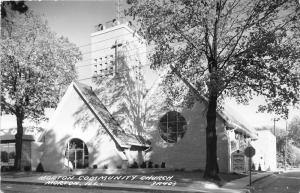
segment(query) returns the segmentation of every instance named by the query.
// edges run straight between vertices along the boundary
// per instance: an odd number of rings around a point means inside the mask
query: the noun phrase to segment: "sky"
[[[33,11],[38,13],[44,16],[52,30],[61,36],[67,37],[71,42],[76,44],[80,49],[83,55],[82,62],[76,64],[77,68],[77,71],[79,75],[79,79],[84,79],[88,78],[92,76],[92,72],[90,62],[90,34],[95,32],[95,26],[98,24],[102,23],[102,24],[115,18],[116,13],[115,8],[115,2],[113,0],[109,1],[27,1],[26,3]],[[90,79],[84,81],[85,83],[89,83]]]
[[[95,25],[109,21],[116,18],[116,4],[114,0],[97,0],[93,1],[26,1],[26,4],[34,11],[44,16],[52,30],[56,32],[58,35],[67,37],[70,41],[74,43],[79,47],[83,54],[83,61],[77,64],[76,64],[79,77],[79,80],[91,77],[92,75],[92,71],[89,62],[90,57],[88,53],[90,50],[90,34],[95,31]],[[261,97],[257,97],[246,106],[237,104],[232,100],[226,100],[227,104],[238,113],[243,116],[248,123],[254,127],[268,126],[273,127],[274,122],[272,120],[275,116],[271,114],[261,113],[257,113],[258,105],[260,104],[264,104],[264,99]],[[285,129],[286,121],[282,119],[276,122],[275,128],[276,127]],[[300,115],[300,111],[291,109],[289,122],[294,115]],[[121,9],[126,5],[125,0],[120,0],[121,4]],[[89,83],[89,80],[85,80],[84,83]]]

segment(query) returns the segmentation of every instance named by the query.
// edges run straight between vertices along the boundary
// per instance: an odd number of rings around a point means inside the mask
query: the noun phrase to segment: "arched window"
[[[72,166],[74,169],[79,168],[84,168],[88,167],[88,150],[86,145],[82,140],[77,138],[72,138],[67,145],[65,153],[65,157],[72,163]]]
[[[171,143],[175,143],[179,141],[184,135],[187,129],[187,123],[184,117],[179,113],[175,111],[171,111],[167,113],[160,119],[159,126],[159,131],[162,138],[163,139],[167,142]]]

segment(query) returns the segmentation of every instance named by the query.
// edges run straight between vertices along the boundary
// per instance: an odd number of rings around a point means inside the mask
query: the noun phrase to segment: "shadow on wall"
[[[143,99],[147,91],[146,92],[144,77],[139,72],[139,63],[133,68],[128,66],[128,58],[120,51],[118,61],[118,73],[115,75],[112,74],[94,77],[93,81],[98,86],[94,91],[103,104],[97,104],[95,100],[94,101],[97,106],[103,106],[98,111],[102,119],[106,120],[109,123],[115,122],[118,126],[114,127],[109,128],[115,130],[111,131],[117,136],[120,134],[135,138],[142,143],[145,143],[142,137],[144,137],[144,130],[146,122],[151,119],[148,112],[152,107],[151,106],[145,107],[143,103]],[[77,122],[91,122],[94,120],[86,120],[87,117],[83,115],[86,110],[87,112],[87,107],[82,107],[75,115],[79,117]],[[108,110],[111,114],[107,114],[106,109]]]
[[[96,118],[93,116],[91,116],[91,112],[89,108],[84,104],[83,105],[78,108],[78,109],[73,115],[75,121],[74,124],[74,128],[81,128],[83,133],[85,130],[86,132],[86,128],[87,130],[92,124],[92,126],[95,125],[96,122],[98,122]]]
[[[105,133],[106,134],[97,134],[93,140],[91,140],[93,141],[88,143],[89,151],[90,149],[89,156],[89,160],[90,168],[99,168],[103,169],[112,168],[121,168],[123,163],[122,158],[119,154],[123,154],[122,153],[116,146],[115,142],[111,139],[109,135]]]
[[[56,135],[53,130],[50,130],[45,133],[44,139],[44,143],[41,147],[42,150],[43,148],[43,153],[41,157],[41,162],[43,167],[45,171],[51,171],[60,172],[68,169],[64,167],[64,162],[65,146],[66,142],[69,138],[71,136],[67,135],[58,141],[57,142]]]
[[[98,112],[102,119],[106,120],[108,123],[114,121],[120,126],[116,127],[109,127],[115,130],[111,131],[117,136],[120,134],[135,137],[142,142],[141,138],[138,137],[144,133],[144,132],[148,134],[148,138],[153,136],[152,143],[161,142],[161,138],[159,135],[158,124],[161,117],[169,111],[175,110],[181,112],[179,109],[183,110],[183,106],[179,107],[172,103],[170,103],[173,99],[169,97],[163,98],[167,95],[163,91],[153,97],[160,97],[152,100],[150,97],[148,104],[143,100],[147,92],[145,85],[144,77],[141,75],[134,77],[132,68],[128,64],[128,60],[125,55],[120,51],[118,61],[118,72],[116,75],[102,76],[95,77],[93,80],[97,87],[95,93],[103,104],[98,104],[96,98],[91,97],[91,103],[95,104],[99,107]],[[197,116],[202,116],[202,114],[191,114],[185,118],[188,124],[188,127],[183,139],[176,144],[168,144],[152,154],[156,156],[167,156],[164,149],[169,148],[167,151],[175,151],[179,153],[178,144],[187,140],[188,144],[192,143],[195,137],[188,139],[188,135],[192,136],[195,134],[191,133],[191,127],[200,130],[201,125],[198,125],[192,121],[197,120]],[[89,124],[93,124],[96,120],[95,116],[90,116],[88,107],[83,104],[74,115],[76,118],[76,124],[83,128],[85,131],[89,126]],[[96,148],[98,151],[90,151],[92,144],[87,143],[89,147],[90,157],[91,159],[96,160],[103,152]],[[102,129],[98,129],[97,137],[105,135],[106,131]],[[205,136],[205,132],[203,133],[197,131],[196,135]],[[111,113],[107,115],[106,106]],[[174,159],[171,154],[167,159]],[[105,159],[103,163],[100,167],[105,165]],[[201,151],[199,148],[199,155]],[[151,160],[151,157],[147,160]]]
[[[152,141],[153,151],[151,156],[153,159],[154,164],[158,164],[165,163],[166,168],[183,169],[199,169],[204,168],[206,147],[205,128],[206,130],[206,112],[207,108],[205,108],[204,103],[194,103],[191,107],[184,105],[177,106],[175,105],[171,105],[162,101],[157,107],[162,109],[156,113],[156,117],[149,123],[149,127],[153,127],[152,128],[151,134],[153,137]],[[159,125],[160,119],[170,111],[175,111],[181,114],[184,118],[187,124],[187,128],[182,138],[175,143],[171,143],[164,140],[161,136]]]
[[[120,53],[120,57],[118,59],[118,72],[115,76],[113,75],[101,77],[95,77],[94,81],[98,88],[94,90],[105,106],[108,107],[113,117],[118,123],[121,127],[120,128],[124,134],[133,136],[138,135],[142,135],[144,126],[146,119],[146,113],[143,107],[142,102],[143,97],[146,91],[144,79],[140,77],[135,77],[133,70],[128,65],[126,61],[126,57]]]
[[[68,171],[68,163],[66,153],[67,147],[66,143],[72,139],[70,135],[67,135],[58,141],[57,142],[56,135],[52,130],[51,130],[46,133],[45,139],[45,143],[39,148],[44,150],[40,160],[45,171],[60,172]],[[91,142],[85,142],[86,145],[88,149],[88,157],[89,163],[88,167],[90,168],[94,167],[91,164],[92,161],[97,159],[99,155],[100,153]],[[70,163],[70,169],[72,169],[72,165]],[[112,163],[115,159],[111,159]],[[94,137],[97,138],[97,136]]]

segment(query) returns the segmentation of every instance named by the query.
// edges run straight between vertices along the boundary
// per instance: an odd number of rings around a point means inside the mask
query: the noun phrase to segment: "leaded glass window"
[[[159,129],[161,137],[167,142],[170,143],[175,143],[182,139],[187,129],[187,123],[184,117],[179,113],[175,111],[171,111],[167,113],[160,119],[159,125]]]

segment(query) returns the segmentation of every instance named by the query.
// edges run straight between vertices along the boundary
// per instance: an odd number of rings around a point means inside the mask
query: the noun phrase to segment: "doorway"
[[[87,168],[88,166],[88,154],[88,150],[86,145],[82,140],[77,138],[72,138],[68,143],[66,148],[65,155],[66,159],[70,161],[68,162],[71,163],[73,169],[78,169]]]

